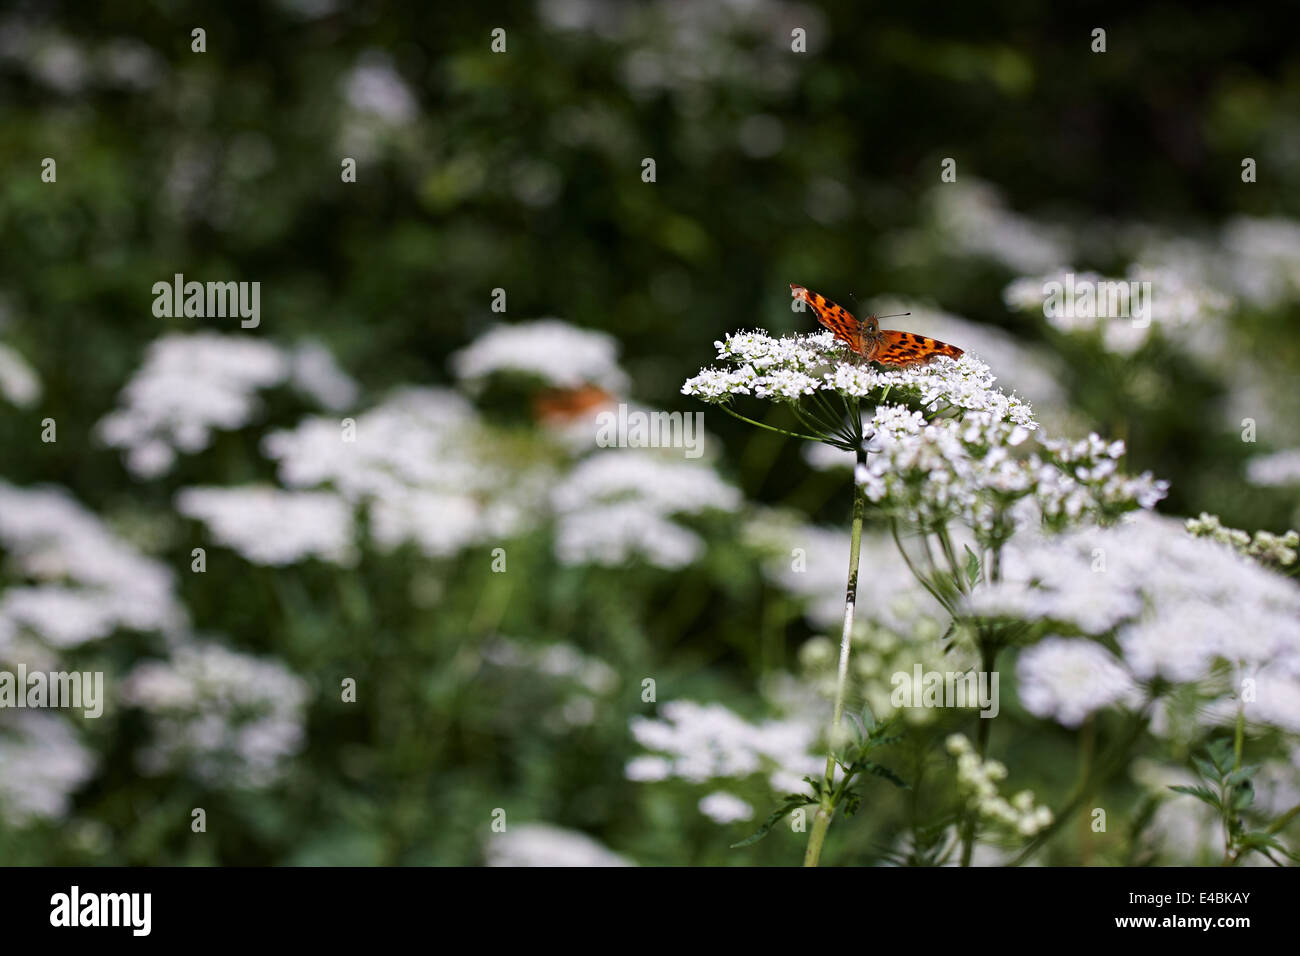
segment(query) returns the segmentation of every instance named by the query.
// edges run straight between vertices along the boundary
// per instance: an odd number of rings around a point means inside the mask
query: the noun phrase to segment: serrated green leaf
[[[1192,756],[1191,759],[1201,777],[1209,781],[1217,781],[1222,777],[1218,768],[1209,761],[1200,757]]]
[[[875,731],[877,726],[877,722],[871,710],[869,705],[864,705],[860,718],[861,722],[865,725],[869,734]]]
[[[904,780],[888,767],[869,761],[859,761],[854,768],[856,772],[862,772],[882,778],[903,789],[910,789],[909,785]]]
[[[1219,772],[1219,776],[1225,776],[1232,768],[1235,759],[1232,740],[1228,738],[1220,738],[1210,744],[1208,750],[1212,761]]]
[[[773,827],[794,810],[813,804],[815,800],[803,794],[787,794],[782,805],[770,814],[755,833],[740,842],[731,845],[732,849],[741,848],[754,844],[766,837]]]
[[[1168,788],[1174,791],[1180,793],[1194,796],[1218,810],[1222,809],[1220,800],[1217,796],[1205,787],[1195,786],[1175,785]]]

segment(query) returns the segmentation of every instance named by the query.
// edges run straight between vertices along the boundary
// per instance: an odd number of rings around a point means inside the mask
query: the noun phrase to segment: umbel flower
[[[681,390],[755,426],[837,448],[854,456],[854,492],[847,587],[825,773],[812,799],[817,805],[804,865],[817,865],[827,829],[838,805],[854,806],[860,798],[849,786],[860,773],[898,780],[863,755],[889,738],[868,710],[853,718],[859,729],[858,743],[848,743],[842,726],[863,523],[868,507],[887,524],[904,564],[952,618],[946,638],[973,640],[982,671],[993,671],[997,655],[1015,640],[1010,627],[972,613],[971,592],[1000,582],[1002,548],[1023,527],[1055,533],[1082,523],[1107,524],[1129,511],[1153,508],[1167,488],[1149,474],[1127,477],[1118,468],[1125,446],[1093,435],[1079,442],[1030,441],[1039,428],[1028,401],[998,388],[991,368],[975,355],[951,348],[959,357],[941,354],[907,367],[876,368],[847,345],[844,334],[830,331],[775,338],[762,330],[728,334],[716,344],[718,363],[686,381]],[[786,407],[796,423],[786,428],[759,421],[736,407],[758,400]],[[963,864],[968,866],[977,834],[988,822],[971,810],[962,825]],[[991,719],[981,719],[974,758],[986,761]],[[904,532],[922,545],[916,558],[903,545]],[[801,805],[793,793],[777,816]]]
[[[762,331],[731,333],[715,344],[722,367],[708,367],[685,383],[681,393],[704,400],[750,423],[769,428],[739,413],[733,406],[740,395],[786,404],[805,429],[803,433],[774,429],[856,452],[866,436],[858,410],[863,404],[879,406],[892,399],[893,406],[916,407],[927,418],[977,411],[1028,430],[1038,428],[1028,402],[993,387],[995,379],[986,363],[969,353],[956,360],[940,355],[924,366],[882,369],[848,361],[856,357],[829,332],[774,338]]]

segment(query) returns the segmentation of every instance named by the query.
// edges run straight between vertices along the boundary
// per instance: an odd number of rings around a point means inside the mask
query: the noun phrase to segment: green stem
[[[895,544],[905,564],[919,583],[955,618],[955,608],[917,569],[905,550],[900,538],[897,527],[897,520],[890,518],[890,525],[891,534]]]
[[[833,790],[836,745],[843,716],[853,622],[855,609],[862,527],[865,509],[865,499],[857,485],[856,473],[853,488],[853,501],[851,547],[834,706],[828,734],[828,752],[825,777],[819,798],[819,808],[815,816],[804,861],[804,866],[817,866],[825,836],[835,809]],[[857,454],[858,467],[865,466],[866,452],[859,447]]]
[[[821,441],[824,439],[786,430],[751,419],[734,411],[724,404],[718,404],[717,407],[736,418],[754,426],[785,435],[812,441]]]
[[[1095,751],[1096,729],[1096,721],[1095,714],[1090,713],[1084,720],[1080,736],[1080,763],[1078,776],[1081,781],[1086,779],[1090,775]],[[1082,866],[1090,865],[1092,847],[1087,824],[1087,817],[1083,815],[1080,819],[1080,853]]]
[[[1239,849],[1234,852],[1237,833],[1237,825],[1235,805],[1235,787],[1231,782],[1224,785],[1222,802],[1225,837],[1225,855],[1221,865],[1235,865],[1241,854]],[[1244,731],[1245,727],[1244,704],[1239,702],[1234,738],[1234,772],[1241,769],[1244,751]]]
[[[804,860],[804,867],[817,867],[822,847],[831,819],[831,814],[823,807],[819,807],[815,815]]]
[[[966,824],[963,829],[961,867],[969,867],[972,858],[978,819],[977,811],[968,807]],[[976,718],[979,722],[977,732],[976,751],[982,763],[986,758],[993,717],[986,718],[981,715]],[[984,674],[991,675],[997,652],[996,645],[986,636],[980,635],[981,667]]]
[[[1055,815],[1052,823],[1036,835],[1008,865],[1017,866],[1022,864],[1048,841],[1073,815],[1096,788],[1105,783],[1125,766],[1127,757],[1131,748],[1146,727],[1152,701],[1148,703],[1136,713],[1127,733],[1118,745],[1111,752],[1105,761],[1093,761],[1088,777],[1080,781],[1064,805]]]
[[[1293,819],[1300,813],[1300,804],[1297,804],[1278,818],[1267,828],[1266,832],[1271,835],[1281,831]]]

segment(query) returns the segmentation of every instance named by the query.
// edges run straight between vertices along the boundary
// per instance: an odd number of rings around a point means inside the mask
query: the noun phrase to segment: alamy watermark
[[[86,718],[97,718],[102,715],[104,699],[104,672],[58,672],[28,671],[25,664],[17,664],[17,672],[0,670],[0,708],[63,708],[82,709]]]
[[[152,290],[154,297],[153,314],[159,318],[200,317],[239,317],[241,328],[256,328],[260,323],[260,282],[211,282],[185,281],[183,274],[177,273],[170,283],[164,280],[154,283]]]
[[[1145,328],[1150,324],[1152,303],[1152,282],[1133,280],[1077,279],[1073,273],[1064,273],[1064,281],[1050,280],[1043,284],[1044,315],[1049,318],[1129,318],[1136,328]]]
[[[932,708],[966,708],[979,707],[981,718],[995,718],[1000,711],[999,694],[999,673],[978,671],[954,672],[925,671],[918,662],[911,673],[904,671],[895,672],[891,678],[892,691],[890,699],[891,705],[898,709],[915,707]]]
[[[631,409],[624,403],[620,403],[617,410],[602,411],[597,416],[596,444],[600,447],[668,447],[683,448],[685,458],[699,458],[703,453],[703,412],[688,413]]]

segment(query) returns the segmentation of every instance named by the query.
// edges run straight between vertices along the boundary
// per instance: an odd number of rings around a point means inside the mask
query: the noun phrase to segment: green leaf
[[[1274,836],[1262,831],[1248,831],[1241,834],[1238,840],[1240,846],[1251,849],[1260,848],[1274,849],[1286,852],[1286,848]]]
[[[1193,786],[1176,785],[1169,788],[1174,791],[1180,793],[1194,796],[1218,810],[1222,810],[1221,802],[1217,796],[1205,787]]]
[[[859,742],[865,741],[868,731],[867,725],[865,725],[862,718],[856,713],[850,711],[846,714],[852,721],[856,731]]]
[[[976,555],[968,545],[964,545],[968,557],[965,568],[968,581],[973,585],[979,583],[982,578],[981,561],[978,555]]]
[[[878,725],[869,705],[864,705],[861,715],[859,719],[864,725],[869,733],[874,732]]]
[[[766,837],[773,827],[794,810],[816,803],[814,799],[804,794],[787,794],[782,805],[770,814],[755,833],[740,842],[731,845],[732,849],[741,848],[754,844]]]
[[[902,789],[910,789],[910,785],[888,767],[868,761],[859,761],[854,767],[855,772],[862,772],[882,778]]]
[[[1233,741],[1229,738],[1220,738],[1210,744],[1208,750],[1211,758],[1219,772],[1219,776],[1224,776],[1232,770],[1235,759]]]
[[[1221,774],[1217,768],[1213,764],[1201,757],[1192,756],[1192,762],[1201,776],[1208,781],[1217,781],[1221,778]]]
[[[1250,783],[1253,777],[1260,770],[1259,765],[1247,765],[1228,774],[1224,781],[1231,786],[1237,786]]]

